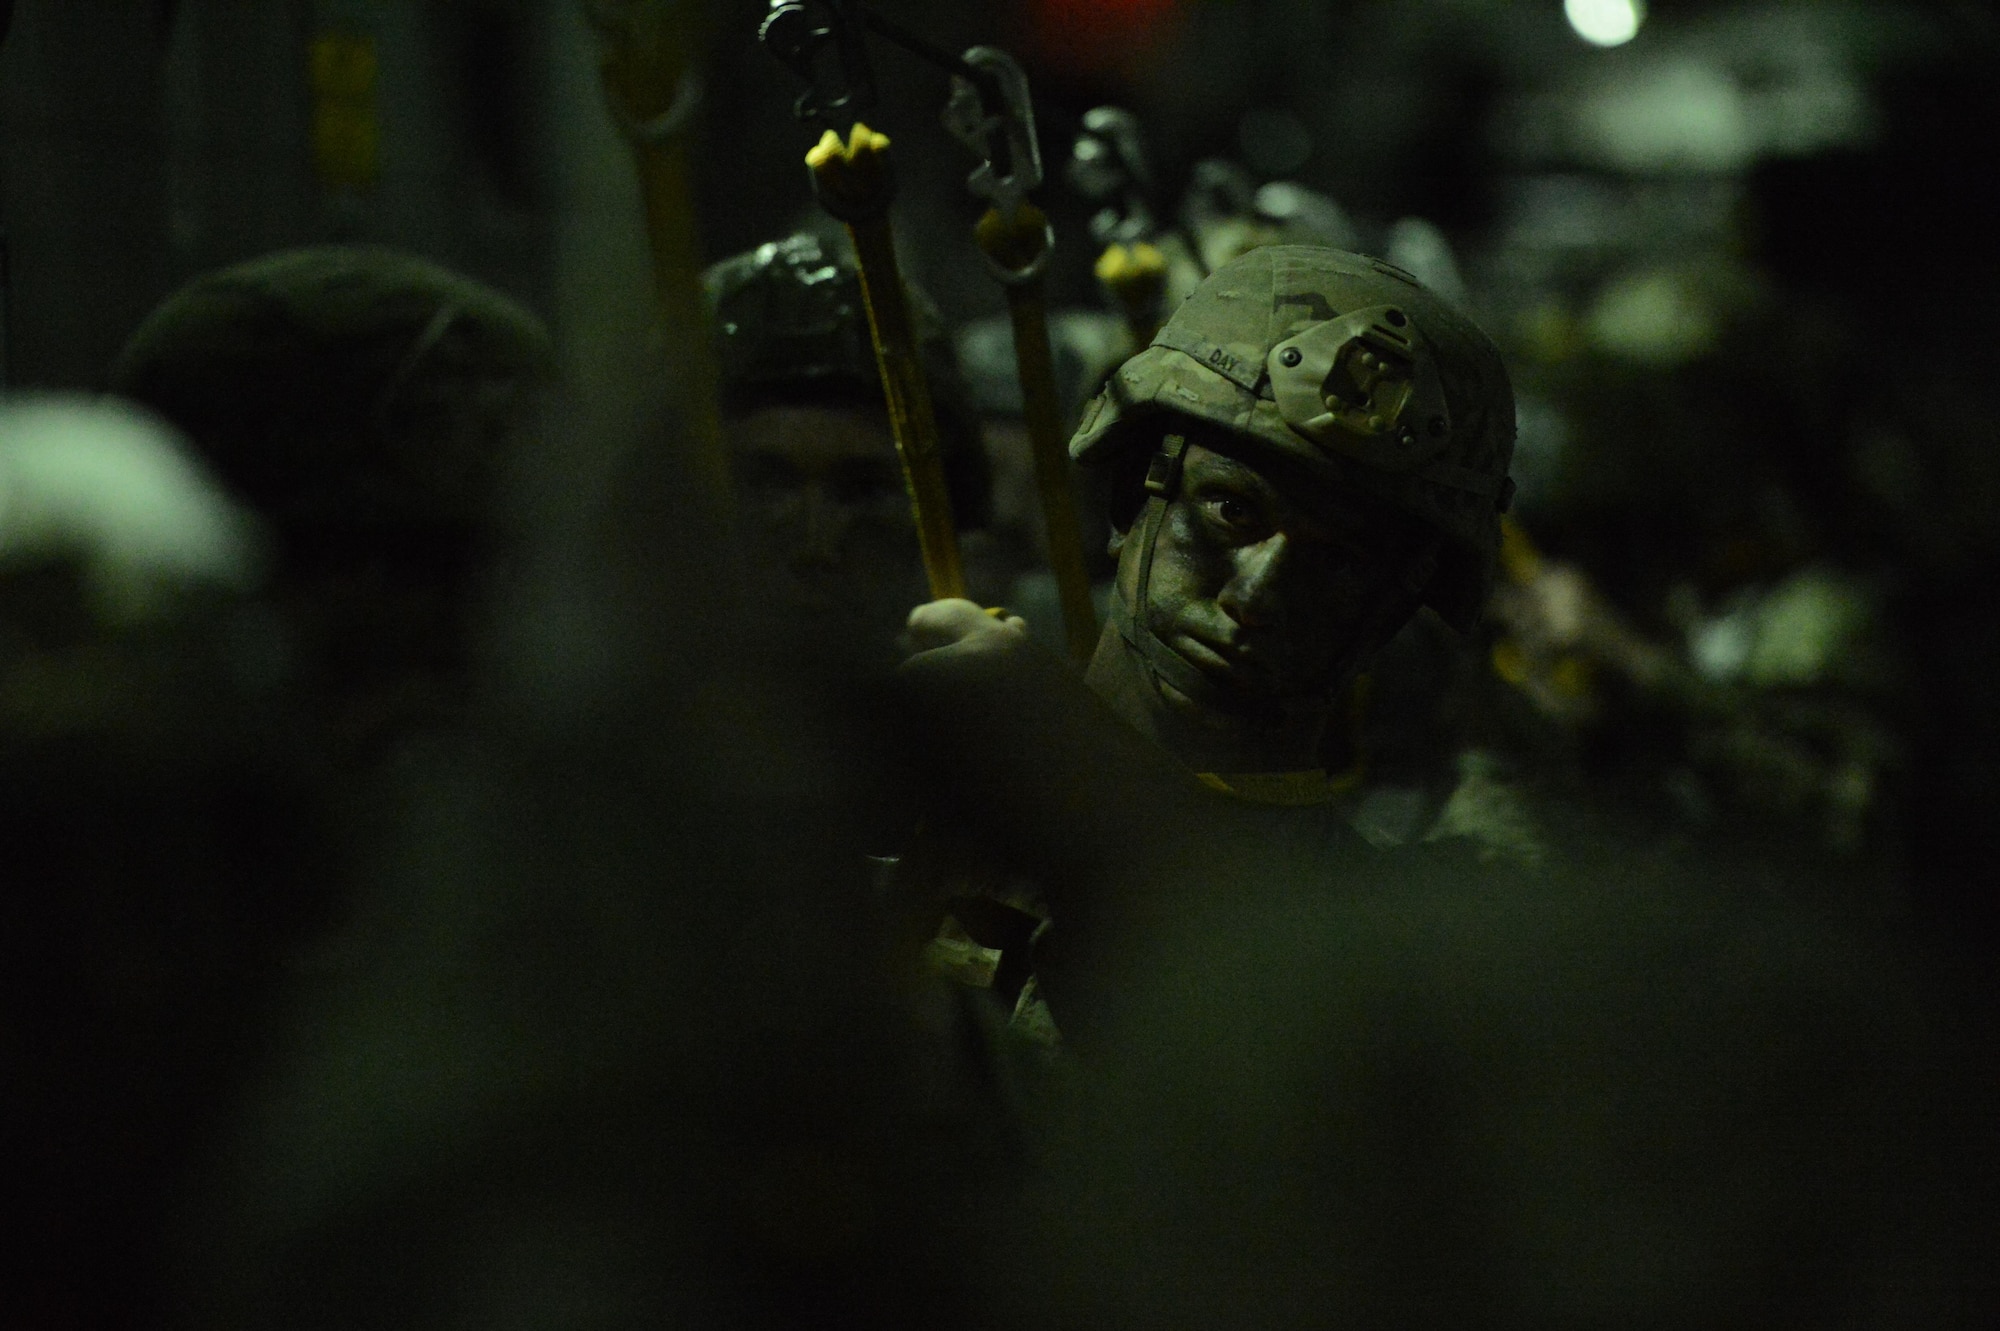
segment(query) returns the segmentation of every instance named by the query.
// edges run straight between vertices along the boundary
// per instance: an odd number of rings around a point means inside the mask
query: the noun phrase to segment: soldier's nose
[[[1272,622],[1278,614],[1280,585],[1289,549],[1288,538],[1281,531],[1256,544],[1242,547],[1235,553],[1233,573],[1217,598],[1218,604],[1235,621],[1247,628],[1262,627]]]

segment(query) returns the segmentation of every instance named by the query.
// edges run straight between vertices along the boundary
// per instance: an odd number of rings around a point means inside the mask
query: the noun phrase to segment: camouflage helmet
[[[711,331],[725,407],[789,389],[838,386],[879,393],[880,380],[857,270],[851,258],[830,252],[815,235],[803,231],[720,261],[704,271],[703,285],[712,321]],[[927,293],[906,279],[904,284],[928,378],[941,411],[963,411],[965,393],[945,324]]]
[[[716,262],[702,275],[723,411],[740,412],[774,401],[825,400],[882,403],[881,382],[857,270],[851,259],[830,252],[812,233],[800,232]],[[942,318],[926,294],[906,279],[904,285],[917,333],[922,364],[931,393],[955,516],[963,526],[976,527],[987,522],[991,505],[991,479],[972,402]]]
[[[542,322],[521,305],[480,282],[408,253],[374,246],[324,245],[281,251],[198,276],[168,298],[135,330],[112,369],[111,388],[163,416],[187,435],[223,480],[279,529],[294,532],[438,523],[478,525],[486,520],[500,461],[498,440],[528,415],[520,390],[554,378],[553,344]]]
[[[1069,447],[1081,464],[1100,465],[1134,447],[1156,445],[1167,416],[1193,418],[1227,429],[1248,447],[1279,454],[1340,489],[1379,499],[1442,532],[1447,542],[1422,600],[1460,628],[1474,621],[1488,591],[1498,550],[1500,518],[1513,497],[1507,471],[1516,437],[1512,391],[1497,350],[1471,321],[1390,263],[1321,246],[1280,245],[1256,249],[1219,268],[1174,312],[1147,349],[1125,362],[1088,407]]]
[[[828,256],[813,235],[800,233],[725,259],[708,268],[703,276],[723,403],[733,408],[770,390],[824,385],[868,389],[878,380],[856,269]]]

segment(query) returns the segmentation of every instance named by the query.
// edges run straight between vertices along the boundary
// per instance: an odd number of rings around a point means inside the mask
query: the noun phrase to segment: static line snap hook
[[[868,60],[862,11],[855,0],[775,0],[759,28],[759,42],[809,86],[793,103],[794,115],[802,121],[832,127],[874,107],[877,99],[872,69]]]
[[[1025,75],[1011,56],[996,48],[980,46],[968,49],[961,58],[974,77],[954,76],[952,93],[942,116],[946,130],[981,158],[981,164],[968,176],[967,187],[1010,220],[1031,192],[1042,184],[1043,174],[1032,104]]]

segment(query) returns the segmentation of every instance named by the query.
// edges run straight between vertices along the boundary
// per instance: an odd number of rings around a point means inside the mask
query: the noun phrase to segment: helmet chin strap
[[[1144,484],[1148,499],[1134,527],[1141,547],[1135,599],[1129,605],[1121,594],[1112,596],[1110,618],[1120,635],[1151,671],[1155,685],[1168,685],[1198,705],[1243,718],[1263,726],[1277,727],[1291,711],[1279,701],[1254,698],[1228,691],[1162,642],[1148,625],[1149,588],[1157,540],[1169,505],[1179,489],[1187,442],[1184,435],[1169,434],[1149,464]]]
[[[1257,698],[1227,689],[1166,645],[1148,626],[1150,580],[1157,540],[1168,508],[1179,489],[1187,442],[1183,435],[1169,434],[1149,464],[1144,484],[1148,499],[1134,526],[1141,549],[1135,596],[1130,604],[1114,590],[1108,616],[1121,637],[1153,673],[1155,685],[1168,685],[1194,703],[1274,729],[1305,712],[1324,709],[1333,690],[1348,679],[1366,656],[1404,620],[1436,568],[1438,557],[1435,543],[1404,572],[1399,589],[1406,595],[1385,599],[1369,613],[1354,650],[1334,667],[1320,688],[1291,698]]]

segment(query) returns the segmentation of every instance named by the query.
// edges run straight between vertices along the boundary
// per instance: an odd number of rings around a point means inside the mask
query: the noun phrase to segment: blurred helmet
[[[1147,349],[1124,363],[1089,406],[1069,446],[1074,460],[1100,465],[1132,448],[1155,449],[1174,415],[1209,422],[1234,434],[1247,450],[1264,450],[1294,461],[1334,488],[1375,498],[1420,519],[1447,538],[1437,569],[1423,590],[1423,600],[1454,626],[1469,626],[1483,603],[1498,552],[1500,517],[1513,497],[1507,471],[1516,434],[1511,386],[1497,350],[1475,324],[1401,270],[1379,260],[1320,246],[1260,247],[1218,269],[1175,311]]]
[[[553,346],[541,321],[516,302],[479,282],[412,255],[376,247],[333,245],[281,251],[198,277],[163,302],[132,335],[112,371],[114,391],[155,410],[187,435],[223,480],[283,533],[443,523],[477,526],[487,520],[504,438],[533,413],[524,392],[553,378]]]
[[[169,426],[117,399],[38,394],[0,399],[0,610],[18,611],[18,601],[9,594],[21,574],[64,564],[72,569],[91,624],[108,628],[167,618],[194,593],[248,591],[260,571],[255,527]]]
[[[797,234],[731,257],[711,266],[704,274],[722,401],[726,409],[738,410],[777,393],[804,388],[873,389],[879,379],[857,274],[852,265],[827,256],[814,236]]]
[[[855,402],[882,408],[883,393],[858,273],[851,259],[830,253],[815,235],[801,232],[720,261],[705,271],[703,281],[711,322],[711,339],[719,375],[718,396],[724,412],[740,413],[778,402]],[[991,482],[975,415],[944,323],[927,294],[906,279],[905,286],[941,438],[942,457],[957,519],[963,527],[983,526],[991,509]]]

